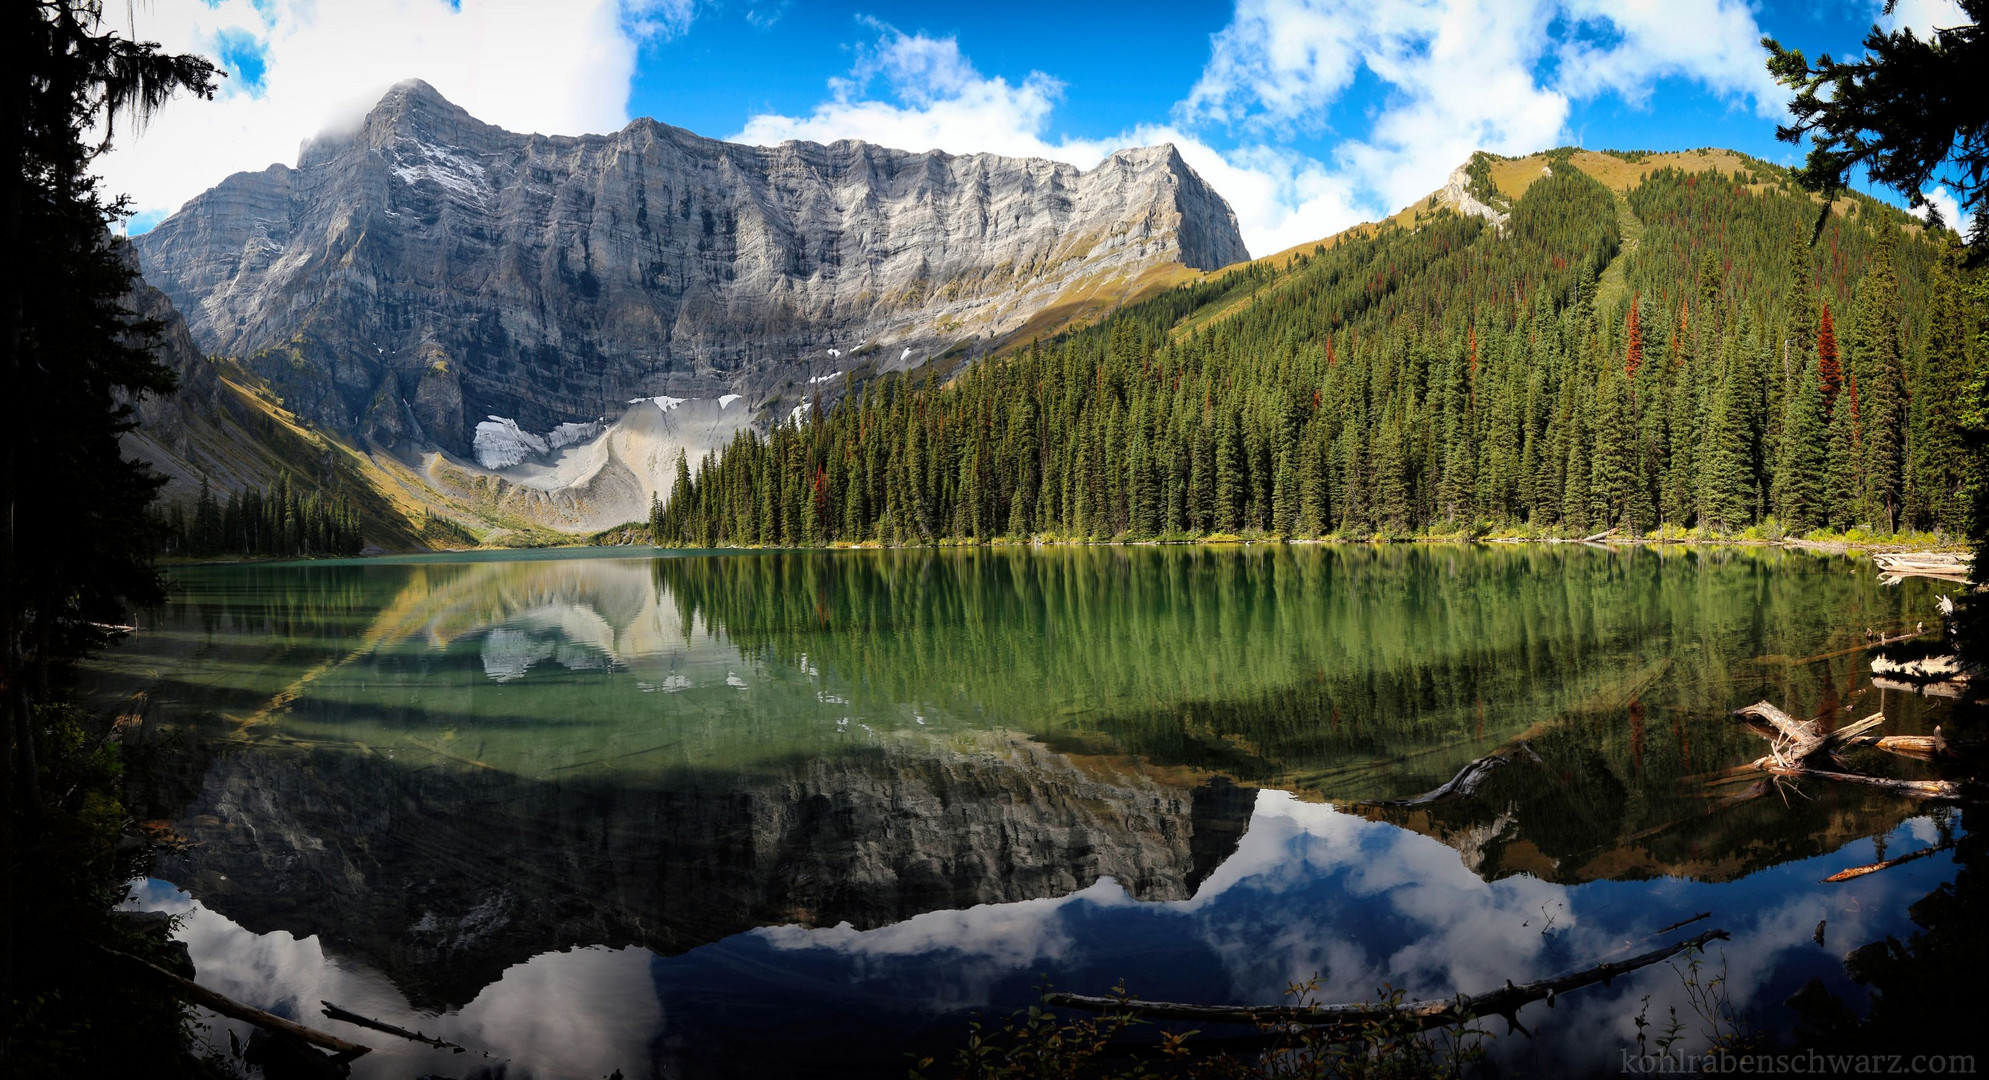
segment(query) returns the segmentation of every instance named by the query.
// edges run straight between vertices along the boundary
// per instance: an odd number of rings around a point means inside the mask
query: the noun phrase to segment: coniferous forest
[[[744,431],[723,453],[678,463],[671,499],[651,513],[658,542],[688,545],[1268,536],[1361,538],[1510,531],[1800,535],[1819,530],[1962,532],[1967,481],[1959,429],[1977,388],[1977,312],[1958,244],[1870,198],[1846,196],[1816,232],[1818,203],[1778,168],[1757,161],[1735,173],[1659,168],[1618,192],[1573,166],[1564,149],[1516,199],[1502,225],[1432,207],[1411,226],[1390,223],[1274,265],[1264,260],[1134,305],[1087,329],[948,372],[875,378],[765,434]],[[1471,169],[1481,194],[1496,198],[1482,154]]]
[[[163,522],[166,554],[198,557],[225,554],[286,557],[358,555],[363,545],[361,512],[347,496],[297,491],[286,474],[266,491],[252,488],[230,494],[225,502],[217,499],[205,482],[190,512],[178,506],[167,511]]]

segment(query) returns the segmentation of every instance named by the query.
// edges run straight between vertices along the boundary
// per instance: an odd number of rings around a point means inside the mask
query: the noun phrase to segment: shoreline
[[[592,552],[603,558],[616,551],[725,552],[1006,549],[1011,548],[1212,546],[1383,546],[1401,544],[1447,544],[1580,545],[1594,547],[1737,547],[1803,550],[1836,555],[1918,551],[1968,554],[1965,541],[1929,538],[1820,539],[1650,535],[1634,537],[1611,536],[1599,539],[1509,535],[1342,538],[1295,538],[1214,534],[1206,537],[1153,539],[998,538],[987,540],[942,540],[928,543],[886,544],[876,541],[759,545],[600,544],[587,542],[517,547],[473,547],[367,552],[356,556],[163,558],[156,564],[163,570],[193,567],[369,562],[480,554],[526,559],[536,554]]]

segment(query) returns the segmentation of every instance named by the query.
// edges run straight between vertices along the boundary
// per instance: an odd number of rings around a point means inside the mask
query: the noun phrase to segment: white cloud
[[[1732,100],[1750,102],[1758,115],[1774,120],[1783,117],[1785,93],[1768,74],[1759,42],[1763,34],[1749,8],[1738,0],[1567,0],[1566,17],[1617,39],[1605,48],[1586,41],[1571,42],[1559,56],[1559,86],[1574,97],[1592,97],[1608,91],[1640,107],[1647,104],[1655,80],[1668,77],[1687,77]]]
[[[1067,88],[1052,72],[1032,71],[1018,78],[980,73],[955,38],[903,33],[877,20],[847,75],[829,80],[825,100],[803,115],[752,115],[733,139],[755,143],[860,139],[903,149],[1045,157],[1089,168],[1117,148],[1168,142],[1232,204],[1251,252],[1269,254],[1393,212],[1433,190],[1475,149],[1519,155],[1572,139],[1566,128],[1573,103],[1610,94],[1642,106],[1660,78],[1689,79],[1765,116],[1781,107],[1754,45],[1761,33],[1743,0],[1604,3],[1600,0],[1239,0],[1231,23],[1212,37],[1210,59],[1168,118],[1097,139],[1053,133],[1053,118]],[[110,191],[131,193],[136,209],[155,219],[228,173],[293,160],[301,140],[361,114],[392,82],[418,75],[479,118],[509,129],[570,133],[622,126],[640,41],[684,32],[698,0],[584,0],[575,7],[527,0],[410,0],[220,0],[212,9],[194,0],[169,0],[141,20],[140,31],[172,47],[218,54],[224,41],[258,46],[267,68],[260,86],[226,85],[218,102],[175,101],[142,137],[127,140],[100,165]],[[1946,24],[1953,0],[1904,0],[1898,19],[1917,25]],[[1293,135],[1326,136],[1329,125],[1357,127],[1319,158],[1292,149]],[[1368,81],[1380,90],[1349,108],[1348,92]],[[765,18],[777,18],[785,5],[766,4]]]
[[[222,56],[224,43],[259,54],[265,68],[259,85],[248,85],[237,70],[211,103],[183,98],[168,104],[141,135],[126,138],[98,164],[108,192],[130,194],[135,209],[150,218],[171,211],[229,173],[294,162],[301,141],[363,114],[392,83],[419,76],[479,119],[513,130],[572,133],[612,130],[626,123],[626,102],[641,40],[682,34],[694,17],[694,0],[591,0],[554,6],[534,0],[434,0],[258,0],[220,0],[211,7],[196,0],[166,0],[138,11],[137,34],[174,50]]]
[[[1950,230],[1961,231],[1966,223],[1963,218],[1959,202],[1946,186],[1938,186],[1921,194],[1938,211],[1943,225]],[[1923,220],[1928,220],[1927,207],[1908,211]]]
[[[1041,137],[1064,84],[1042,72],[1032,72],[1018,84],[982,76],[961,52],[956,39],[905,33],[871,20],[879,39],[859,49],[850,75],[830,80],[831,98],[803,117],[763,114],[752,116],[733,140],[764,146],[796,139],[824,143],[854,138],[914,152],[935,149],[953,153],[985,152],[1016,156],[1050,157],[1085,164],[1101,159],[1107,151],[1092,143],[1048,143]],[[882,80],[895,102],[865,97],[871,85]]]
[[[1109,139],[1049,138],[1050,117],[1064,90],[1062,83],[1043,72],[1031,72],[1018,83],[981,74],[961,51],[956,39],[906,33],[874,21],[878,39],[860,49],[850,74],[830,81],[831,97],[803,117],[767,113],[752,116],[732,140],[765,146],[793,139],[823,143],[852,138],[911,151],[935,149],[958,154],[982,152],[1059,160],[1089,169],[1117,148],[1173,142],[1188,163],[1233,204],[1245,239],[1252,252],[1265,253],[1325,235],[1362,219],[1316,161],[1287,150],[1262,145],[1223,153],[1189,131],[1173,125],[1142,125]],[[880,82],[886,97],[866,96]]]
[[[1231,23],[1211,39],[1211,57],[1167,123],[1139,125],[1106,139],[1051,137],[1049,128],[1065,87],[1049,73],[1031,72],[1019,83],[978,73],[955,39],[910,35],[873,21],[880,38],[862,50],[849,77],[830,80],[830,98],[803,116],[756,114],[734,138],[764,144],[793,139],[827,142],[850,137],[902,148],[1049,157],[1088,167],[1119,147],[1168,142],[1232,204],[1250,251],[1263,255],[1321,238],[1357,222],[1386,216],[1441,186],[1449,172],[1476,150],[1519,155],[1571,140],[1566,126],[1574,102],[1612,94],[1642,106],[1660,78],[1689,79],[1765,116],[1780,115],[1780,97],[1759,56],[1760,30],[1743,0],[1681,0],[1690,10],[1649,0],[1610,5],[1597,0],[1425,0],[1386,4],[1363,0],[1239,0]],[[1321,161],[1282,144],[1295,132],[1321,136],[1335,120],[1364,126]],[[1383,88],[1366,113],[1344,121],[1333,112],[1364,73]],[[1228,131],[1231,145],[1216,146],[1214,127]]]
[[[1883,15],[1882,4],[1873,4],[1879,11],[1874,17],[1889,29],[1910,28],[1922,39],[1930,38],[1936,29],[1962,27],[1974,22],[1954,0],[1899,0],[1889,18]]]

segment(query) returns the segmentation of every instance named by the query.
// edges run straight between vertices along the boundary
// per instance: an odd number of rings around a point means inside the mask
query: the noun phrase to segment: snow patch
[[[642,397],[630,399],[628,403],[632,405],[637,405],[647,401],[655,403],[660,410],[666,413],[682,405],[687,399],[676,398],[665,395],[650,397]]]
[[[551,450],[593,439],[604,430],[604,423],[600,420],[584,423],[562,423],[545,435],[545,440]]]
[[[496,194],[484,166],[470,157],[447,148],[408,140],[398,146],[400,162],[391,168],[397,177],[412,186],[425,179],[433,181],[450,194],[481,204],[491,199]],[[409,148],[420,155],[420,160],[410,160]]]
[[[811,404],[811,399],[804,397],[796,407],[791,410],[787,422],[798,428],[807,418],[809,408]]]
[[[839,370],[822,376],[811,377],[806,381],[811,385],[831,382],[840,377],[843,373]]]
[[[491,415],[487,420],[478,424],[473,437],[473,449],[478,463],[487,469],[502,469],[517,465],[533,454],[542,454],[550,450],[546,440],[539,436],[522,430],[513,419]]]
[[[912,354],[913,350],[911,347],[906,347],[901,354],[900,360],[902,361],[909,358]]]
[[[718,403],[721,410],[725,409],[732,403],[740,399],[742,395],[736,394],[726,394],[718,398]]]
[[[843,355],[840,350],[833,348],[826,349],[827,355],[831,358],[839,358]]]

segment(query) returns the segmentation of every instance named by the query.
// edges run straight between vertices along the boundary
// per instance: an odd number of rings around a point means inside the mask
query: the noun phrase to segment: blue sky
[[[1801,152],[1773,138],[1785,93],[1767,79],[1757,40],[1765,32],[1812,52],[1852,53],[1880,13],[1875,2],[1748,3],[1743,0],[1261,0],[1126,4],[1017,2],[997,6],[791,0],[349,0],[161,0],[138,15],[140,34],[218,58],[233,74],[216,102],[175,101],[144,136],[120,148],[101,168],[112,189],[131,194],[140,231],[230,172],[294,160],[298,143],[324,128],[351,124],[395,80],[420,76],[481,118],[507,128],[568,134],[610,130],[648,116],[713,137],[758,142],[860,138],[906,149],[1044,155],[1088,167],[1116,148],[1169,141],[1231,202],[1253,253],[1266,254],[1390,212],[1432,190],[1476,148],[1516,154],[1568,143],[1598,148],[1655,149],[1725,146],[1788,164]],[[1924,28],[1962,21],[1951,0],[1905,0],[1888,21]]]

